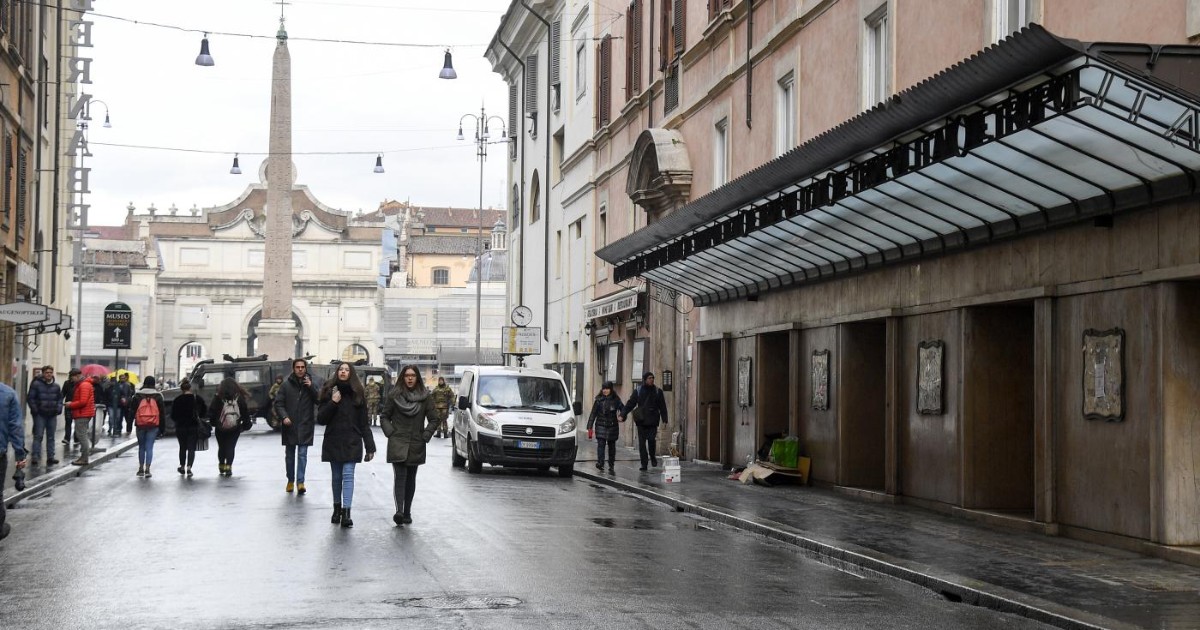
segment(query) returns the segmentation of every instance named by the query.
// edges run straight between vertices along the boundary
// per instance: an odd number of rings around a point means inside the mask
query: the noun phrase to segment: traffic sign
[[[523,356],[541,354],[541,327],[503,326],[502,331],[502,353],[508,355],[516,355]]]
[[[19,301],[0,305],[0,320],[11,322],[18,324],[27,324],[41,321],[45,319],[48,311],[48,307],[44,305],[27,302]]]
[[[107,305],[104,311],[103,340],[103,349],[131,349],[132,310],[127,304],[120,302],[115,302]]]

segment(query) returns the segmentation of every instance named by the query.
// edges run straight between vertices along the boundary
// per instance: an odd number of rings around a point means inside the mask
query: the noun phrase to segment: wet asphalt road
[[[434,439],[428,464],[420,468],[412,525],[400,529],[392,524],[391,466],[379,461],[357,467],[353,530],[330,525],[330,468],[319,460],[319,444],[310,451],[307,497],[284,493],[283,452],[277,436],[258,428],[241,438],[232,479],[216,477],[215,449],[198,455],[194,479],[178,476],[175,438],[158,441],[153,479],[136,478],[136,449],[8,512],[14,533],[0,544],[0,618],[6,628],[353,628],[692,628],[1046,628],[1029,620],[950,602],[927,590],[886,578],[852,575],[804,557],[801,551],[578,478],[562,480],[553,474],[485,467],[481,476],[450,468],[447,441]]]

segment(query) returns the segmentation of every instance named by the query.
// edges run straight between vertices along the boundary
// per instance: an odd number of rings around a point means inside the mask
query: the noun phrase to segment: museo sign
[[[103,337],[103,349],[131,349],[130,332],[132,321],[132,310],[127,304],[120,302],[113,302],[106,306],[104,312]]]

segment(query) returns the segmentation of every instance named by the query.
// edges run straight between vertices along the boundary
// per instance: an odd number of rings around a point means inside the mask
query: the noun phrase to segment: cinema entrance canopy
[[[712,304],[960,250],[1082,221],[1111,226],[1112,214],[1196,194],[1200,149],[1200,47],[1127,44],[1088,44],[1058,37],[1033,24],[1017,34],[856,117],[598,252],[599,257],[614,265],[616,282],[640,276],[691,295],[699,305]]]

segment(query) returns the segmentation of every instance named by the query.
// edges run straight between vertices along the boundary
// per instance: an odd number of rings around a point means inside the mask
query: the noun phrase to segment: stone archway
[[[245,356],[255,356],[257,353],[257,343],[258,341],[256,331],[259,323],[262,318],[262,312],[260,308],[251,318],[248,324],[247,331],[247,339],[246,352]],[[295,323],[296,330],[295,347],[294,354],[289,358],[303,357],[303,340],[304,330],[302,322],[297,314],[293,311],[292,318]]]
[[[653,223],[669,212],[687,203],[690,198],[690,189],[692,181],[692,172],[685,142],[677,131],[658,128],[641,131],[632,151],[627,180],[626,192],[631,199],[648,213],[647,223]]]

